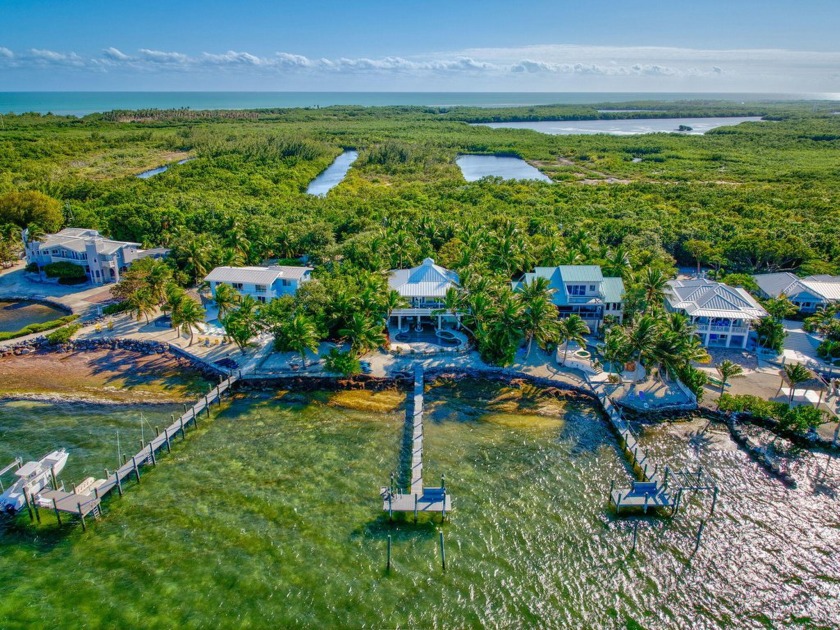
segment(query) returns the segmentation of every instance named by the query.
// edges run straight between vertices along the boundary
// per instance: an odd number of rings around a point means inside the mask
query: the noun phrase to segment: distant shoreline
[[[751,102],[764,101],[839,100],[837,93],[805,93],[799,94],[771,93],[617,92],[173,92],[71,92],[7,91],[0,93],[0,113],[33,113],[78,116],[116,110],[169,109],[216,110],[239,110],[285,108],[313,108],[335,106],[404,106],[504,108],[546,105],[585,105],[634,102],[709,101]]]

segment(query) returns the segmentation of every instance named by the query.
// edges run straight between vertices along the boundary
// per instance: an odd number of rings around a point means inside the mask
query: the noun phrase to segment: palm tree
[[[665,288],[669,279],[660,269],[647,267],[636,279],[644,294],[645,306],[646,311],[652,304],[657,306],[661,304],[664,298]]]
[[[659,336],[659,323],[656,318],[648,314],[637,314],[631,322],[627,332],[628,353],[638,361],[642,362],[651,356],[657,344]]]
[[[194,298],[187,296],[180,303],[177,309],[178,313],[178,320],[181,326],[185,327],[189,331],[190,337],[189,345],[192,345],[194,336],[194,330],[200,330],[199,325],[204,323],[206,314],[204,309],[198,301]]]
[[[351,352],[356,356],[360,356],[380,346],[385,340],[381,325],[374,322],[368,317],[361,313],[356,312],[352,314],[345,327],[339,330],[339,334],[350,342],[351,348]]]
[[[610,366],[609,370],[611,374],[613,369],[616,364],[621,365],[627,357],[628,340],[623,328],[619,326],[613,326],[606,331],[601,351],[604,357]]]
[[[238,305],[241,299],[241,294],[229,284],[218,284],[215,289],[214,302],[218,310],[218,318],[221,319]]]
[[[557,310],[551,299],[555,291],[550,286],[549,279],[542,277],[536,277],[531,282],[523,283],[517,290],[517,297],[523,308],[522,327],[527,342],[526,361],[530,353],[533,340],[536,339],[539,346],[544,349],[548,343],[557,339],[558,327]]]
[[[181,287],[171,282],[166,288],[166,301],[164,304],[163,309],[170,312],[171,322],[171,326],[176,332],[176,338],[180,336],[180,328],[181,324],[180,315],[180,309],[181,305],[187,296],[185,291]]]
[[[296,313],[291,320],[287,322],[284,333],[288,342],[288,348],[299,353],[301,357],[303,365],[306,366],[306,349],[314,353],[317,352],[319,345],[319,339],[316,326],[310,317],[302,313]]]
[[[716,369],[720,378],[720,396],[724,395],[725,388],[729,379],[743,374],[743,370],[741,366],[727,359],[726,359],[717,364]]]
[[[406,300],[397,290],[389,289],[385,294],[383,298],[383,306],[386,313],[385,321],[386,325],[390,320],[392,312],[396,309],[406,307],[408,304]]]
[[[606,258],[606,263],[603,268],[604,274],[610,277],[626,277],[631,270],[628,254],[623,246],[619,246],[613,250],[610,250]]]
[[[780,294],[777,298],[772,298],[765,301],[763,305],[766,311],[774,318],[779,321],[783,320],[797,313],[799,309],[784,294]]]
[[[565,344],[563,360],[564,365],[567,357],[569,344],[574,341],[583,348],[586,342],[584,336],[590,334],[590,329],[579,315],[575,314],[571,314],[566,318],[558,322],[559,341]]]
[[[127,300],[129,304],[129,311],[133,313],[138,321],[144,317],[148,325],[150,322],[150,315],[154,313],[156,309],[157,303],[154,297],[149,289],[144,289],[135,292],[129,296]]]
[[[797,363],[792,364],[786,364],[784,367],[784,372],[782,376],[782,385],[784,381],[786,377],[791,387],[790,391],[788,404],[792,404],[796,386],[811,379],[813,375],[809,370],[802,365]]]

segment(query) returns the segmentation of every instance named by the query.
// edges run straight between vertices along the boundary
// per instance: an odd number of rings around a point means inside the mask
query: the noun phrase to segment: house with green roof
[[[555,267],[538,267],[531,273],[527,273],[520,279],[512,283],[513,289],[517,289],[539,277],[546,278],[553,292],[552,299],[557,308],[559,318],[567,317],[572,314],[578,314],[594,332],[603,325],[605,317],[610,316],[621,322],[623,318],[624,284],[620,277],[604,277],[599,265],[563,265]]]

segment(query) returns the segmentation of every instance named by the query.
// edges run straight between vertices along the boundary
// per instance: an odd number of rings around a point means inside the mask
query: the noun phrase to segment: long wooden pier
[[[150,465],[155,467],[159,455],[164,449],[171,453],[171,442],[180,435],[182,439],[186,439],[186,431],[190,425],[197,426],[200,413],[205,412],[209,417],[211,405],[215,402],[221,405],[223,394],[230,389],[239,378],[237,373],[223,380],[207,394],[201,398],[190,408],[185,408],[185,412],[151,440],[137,453],[130,458],[124,457],[124,463],[116,470],[112,472],[105,470],[105,478],[97,479],[90,477],[68,492],[63,485],[44,490],[33,497],[27,496],[27,506],[31,520],[40,519],[37,508],[53,509],[60,524],[62,513],[80,517],[83,527],[86,528],[85,517],[90,516],[97,518],[101,512],[101,499],[116,489],[121,497],[123,493],[122,482],[132,477],[139,483],[141,479],[141,468]]]
[[[631,481],[631,488],[611,488],[609,498],[611,503],[615,505],[616,512],[620,513],[622,508],[640,508],[646,513],[648,509],[665,508],[675,509],[676,504],[669,491],[669,470],[666,466],[661,472],[658,465],[654,464],[639,445],[637,437],[619,409],[607,394],[603,392],[600,385],[594,385],[587,377],[586,381],[602,406],[611,424],[619,436],[619,442],[639,479]]]
[[[447,492],[443,478],[441,487],[425,487],[423,481],[423,437],[424,381],[424,369],[422,364],[416,364],[414,371],[413,403],[407,411],[407,421],[411,430],[410,475],[410,489],[403,494],[394,487],[393,476],[391,486],[381,488],[380,493],[383,500],[383,509],[391,515],[395,512],[414,512],[416,518],[420,512],[441,513],[443,519],[451,509],[451,498]]]

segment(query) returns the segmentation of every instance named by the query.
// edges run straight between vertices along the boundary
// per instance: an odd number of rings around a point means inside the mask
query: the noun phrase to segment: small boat
[[[18,478],[0,497],[0,508],[12,514],[23,508],[26,504],[24,489],[28,490],[30,497],[33,497],[46,487],[50,486],[52,476],[57,475],[63,470],[69,455],[66,450],[62,448],[48,454],[38,461],[31,461],[24,464],[14,473]]]

